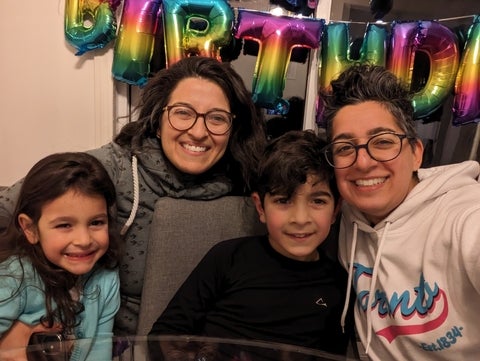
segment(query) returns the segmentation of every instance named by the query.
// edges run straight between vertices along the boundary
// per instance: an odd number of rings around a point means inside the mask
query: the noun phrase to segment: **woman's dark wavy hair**
[[[267,146],[263,155],[260,159],[254,189],[259,194],[262,204],[267,193],[275,195],[279,194],[291,197],[300,185],[304,184],[307,180],[307,176],[312,175],[317,177],[322,181],[327,181],[336,203],[340,197],[334,177],[333,168],[329,166],[324,157],[322,149],[326,146],[326,142],[310,130],[293,130],[287,132],[271,141]]]
[[[230,136],[228,148],[221,162],[226,165],[229,178],[234,182],[235,188],[247,193],[250,183],[251,175],[255,168],[258,156],[263,150],[266,140],[264,118],[259,108],[255,106],[250,93],[246,88],[242,79],[229,63],[223,63],[213,58],[197,56],[192,56],[178,61],[171,66],[156,73],[154,77],[149,80],[143,90],[140,102],[136,109],[138,120],[126,124],[115,138],[115,142],[122,146],[131,147],[133,153],[140,151],[144,138],[155,138],[159,127],[164,107],[168,105],[172,93],[180,81],[186,78],[201,78],[215,83],[223,90],[230,104],[231,111],[235,116]]]
[[[414,110],[412,102],[412,94],[404,84],[392,73],[383,67],[370,64],[355,63],[338,76],[338,78],[331,81],[331,88],[320,92],[320,100],[323,102],[322,117],[326,125],[326,134],[329,142],[332,138],[332,123],[333,119],[341,108],[348,105],[353,105],[369,101],[375,101],[380,103],[392,114],[396,121],[398,126],[404,131],[407,136],[414,138],[409,140],[412,146],[415,146],[417,135],[414,122]],[[356,121],[352,118],[352,122]]]
[[[80,152],[68,152],[49,155],[38,162],[33,166],[24,179],[14,212],[7,230],[0,237],[0,243],[2,247],[0,254],[0,261],[4,261],[11,256],[16,256],[20,262],[27,259],[45,284],[46,314],[42,320],[43,324],[50,327],[58,321],[65,328],[72,328],[77,324],[76,317],[83,309],[83,305],[72,297],[69,292],[74,286],[83,285],[89,280],[85,277],[79,277],[68,272],[48,261],[41,247],[40,243],[30,244],[24,234],[18,222],[18,216],[23,213],[27,215],[32,219],[34,228],[38,223],[44,205],[56,199],[71,190],[87,195],[104,197],[106,201],[108,214],[109,242],[108,250],[97,262],[95,269],[115,269],[118,265],[120,254],[120,241],[115,220],[116,216],[115,204],[116,200],[115,188],[108,174],[102,164],[95,158],[88,154]],[[53,301],[57,307],[53,308]]]

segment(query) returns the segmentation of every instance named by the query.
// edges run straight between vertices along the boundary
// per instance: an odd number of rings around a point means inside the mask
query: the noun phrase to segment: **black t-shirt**
[[[302,262],[285,257],[277,252],[270,246],[267,236],[261,237],[247,237],[220,242],[209,251],[180,288],[162,314],[153,326],[151,334],[169,334],[198,335],[214,337],[251,339],[292,344],[337,353],[345,353],[349,337],[348,333],[342,333],[340,322],[346,289],[346,271],[335,261],[330,259],[320,250],[320,260],[312,262]]]

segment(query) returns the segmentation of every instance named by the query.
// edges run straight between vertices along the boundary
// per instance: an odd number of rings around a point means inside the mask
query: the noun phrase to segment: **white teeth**
[[[76,257],[74,258],[80,257],[84,257],[88,255],[89,254],[77,254],[67,253],[66,256],[71,257]]]
[[[372,178],[374,179],[360,180],[355,181],[355,184],[359,186],[371,186],[383,183],[383,181],[384,183],[386,178]]]
[[[183,147],[188,150],[195,152],[204,152],[208,149],[206,147],[190,145],[191,144],[183,144]]]
[[[293,234],[291,235],[297,238],[304,238],[308,237],[309,234]]]

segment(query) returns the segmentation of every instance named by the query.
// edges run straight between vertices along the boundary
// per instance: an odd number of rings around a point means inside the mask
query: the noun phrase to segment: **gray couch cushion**
[[[147,335],[152,325],[164,309],[178,288],[208,250],[219,241],[243,236],[265,234],[267,228],[258,220],[258,216],[250,198],[230,196],[208,201],[198,201],[181,199],[161,198],[156,204],[150,232],[142,297],[137,335]]]

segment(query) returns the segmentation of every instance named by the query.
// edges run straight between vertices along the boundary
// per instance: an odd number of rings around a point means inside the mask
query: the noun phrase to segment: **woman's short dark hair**
[[[406,135],[413,138],[417,138],[414,121],[414,110],[412,102],[412,94],[404,84],[392,73],[383,67],[369,64],[354,63],[354,64],[341,73],[338,78],[331,81],[331,88],[320,92],[320,99],[323,105],[322,114],[322,118],[326,124],[326,131],[327,139],[331,141],[332,123],[333,119],[341,108],[348,105],[353,105],[368,101],[374,101],[379,103],[383,106],[392,114],[396,121],[398,126],[404,131]],[[410,144],[414,145],[416,141],[412,139]]]

